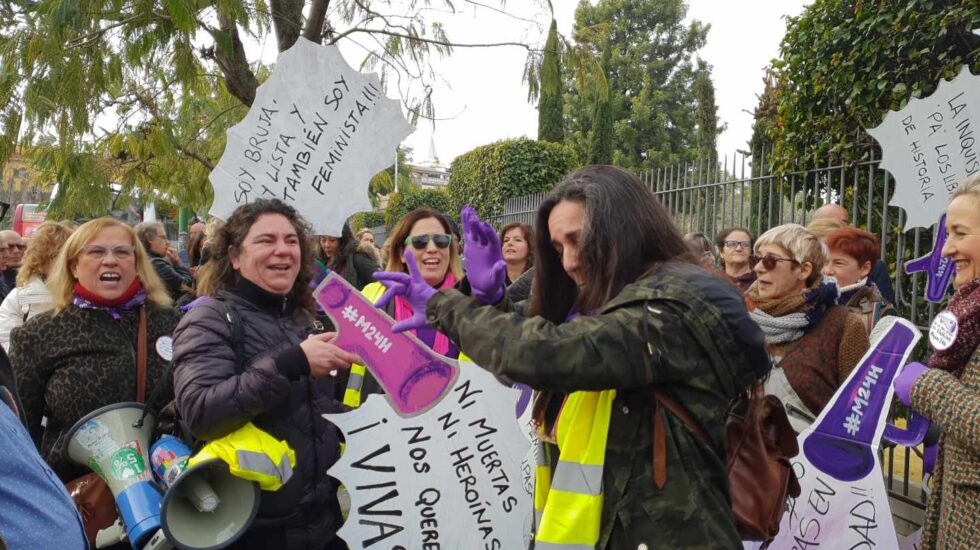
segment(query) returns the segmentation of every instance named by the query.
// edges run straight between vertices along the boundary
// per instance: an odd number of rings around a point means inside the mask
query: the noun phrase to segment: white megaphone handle
[[[127,539],[126,531],[122,524],[120,519],[117,518],[115,522],[110,526],[99,531],[96,536],[96,548],[102,548],[115,545]]]
[[[192,476],[180,485],[180,489],[184,495],[199,512],[212,512],[217,508],[221,501],[207,481],[199,476]]]
[[[162,529],[159,529],[154,535],[143,547],[142,550],[170,550],[174,548],[173,544],[168,541]]]

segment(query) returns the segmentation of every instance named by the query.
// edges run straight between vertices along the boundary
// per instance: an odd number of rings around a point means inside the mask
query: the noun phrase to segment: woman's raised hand
[[[406,264],[410,273],[392,272],[378,272],[374,274],[374,279],[382,283],[388,288],[385,292],[375,303],[375,307],[384,307],[396,296],[402,296],[410,305],[413,311],[412,317],[396,323],[393,327],[394,333],[421,328],[427,326],[425,310],[428,301],[438,291],[425,281],[420,272],[411,250],[406,250]]]
[[[503,260],[501,246],[497,233],[489,223],[482,222],[473,208],[468,205],[461,210],[464,238],[464,263],[473,296],[486,304],[495,304],[503,298],[505,290],[506,264]]]

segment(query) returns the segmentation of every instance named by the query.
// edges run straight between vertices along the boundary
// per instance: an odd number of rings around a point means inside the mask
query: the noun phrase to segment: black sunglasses
[[[777,263],[782,261],[789,262],[795,264],[799,264],[798,260],[786,258],[781,258],[772,254],[768,254],[760,257],[755,257],[756,263],[761,262],[763,266],[766,270],[772,270],[776,267]]]
[[[428,234],[424,235],[411,236],[405,239],[404,243],[406,246],[410,244],[415,250],[422,250],[426,248],[431,240],[437,248],[442,249],[448,248],[452,240],[452,235],[446,234]]]

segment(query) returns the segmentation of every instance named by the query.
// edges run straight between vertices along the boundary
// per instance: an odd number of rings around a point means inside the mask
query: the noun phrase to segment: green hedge
[[[427,207],[447,214],[451,214],[449,195],[442,189],[418,189],[414,187],[406,187],[400,192],[390,196],[388,205],[384,212],[384,221],[386,228],[390,231],[402,216],[416,208]]]
[[[385,223],[385,213],[382,211],[373,211],[361,212],[353,215],[349,220],[349,225],[354,232],[364,228],[371,228],[384,225]]]
[[[481,218],[486,219],[501,214],[506,199],[549,190],[576,166],[570,151],[562,145],[523,138],[500,141],[479,147],[458,157],[452,162],[449,181],[447,187],[452,217],[458,218],[460,209],[468,203],[476,208]]]

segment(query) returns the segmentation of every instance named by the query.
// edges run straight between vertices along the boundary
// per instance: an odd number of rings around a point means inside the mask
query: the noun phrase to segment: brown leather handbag
[[[789,461],[799,453],[796,435],[789,422],[782,402],[775,396],[750,396],[751,391],[740,397],[729,411],[726,426],[727,447],[726,468],[729,480],[734,518],[742,540],[768,543],[777,535],[788,496],[799,497],[801,487]],[[700,439],[714,448],[704,430],[679,403],[662,391],[651,387],[648,391],[654,410],[653,475],[655,484],[661,489],[666,481],[666,443],[663,410],[667,409],[678,418]]]
[[[118,517],[114,496],[106,483],[98,474],[91,472],[66,483],[66,488],[79,511],[90,546],[95,549],[95,540],[99,531],[111,526]],[[145,399],[147,367],[147,326],[145,308],[139,309],[139,324],[137,346],[137,402],[144,403]]]

